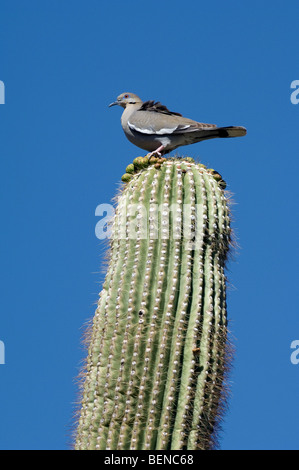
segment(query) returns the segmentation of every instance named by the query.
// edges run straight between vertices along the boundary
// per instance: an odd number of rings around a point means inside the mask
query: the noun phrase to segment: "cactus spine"
[[[124,179],[126,185],[119,197],[112,228],[109,266],[90,333],[88,355],[83,376],[82,399],[76,434],[76,449],[149,449],[210,449],[216,445],[216,431],[223,404],[224,378],[229,359],[227,353],[226,281],[224,270],[231,236],[228,201],[223,189],[224,183],[219,174],[187,159],[165,159],[150,161],[146,157],[137,159],[128,167]]]

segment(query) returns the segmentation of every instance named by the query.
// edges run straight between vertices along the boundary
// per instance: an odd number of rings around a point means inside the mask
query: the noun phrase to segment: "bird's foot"
[[[165,152],[164,153],[165,148],[164,145],[159,146],[156,150],[152,152],[148,155],[149,157],[159,155],[157,156],[161,157],[163,156]]]

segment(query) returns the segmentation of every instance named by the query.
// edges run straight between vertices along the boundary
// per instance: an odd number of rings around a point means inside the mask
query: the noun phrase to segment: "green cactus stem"
[[[162,159],[138,157],[127,169],[124,188],[119,196],[112,227],[109,266],[89,335],[87,360],[83,373],[82,395],[76,432],[75,449],[124,450],[128,449],[157,450],[167,449],[180,450],[209,449],[217,447],[217,433],[225,402],[225,375],[230,362],[228,351],[225,264],[231,241],[230,215],[227,197],[223,190],[224,182],[219,174],[190,159]]]

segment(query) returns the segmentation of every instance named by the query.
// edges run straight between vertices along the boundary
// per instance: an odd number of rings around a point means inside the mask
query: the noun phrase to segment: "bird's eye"
[[[129,98],[129,94],[125,94],[124,97],[125,99]]]

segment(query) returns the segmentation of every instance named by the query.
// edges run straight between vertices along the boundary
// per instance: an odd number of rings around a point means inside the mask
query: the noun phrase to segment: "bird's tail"
[[[245,128],[241,126],[230,126],[228,127],[224,127],[216,128],[215,131],[215,137],[225,138],[230,137],[238,137],[245,136],[247,132],[246,128]]]
[[[194,143],[209,139],[218,138],[223,138],[238,137],[245,136],[247,132],[245,128],[240,126],[218,127],[213,127],[207,128],[191,133],[186,133],[185,135],[187,139],[190,138],[190,142],[187,143]]]

